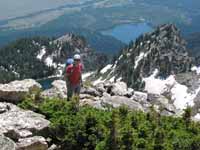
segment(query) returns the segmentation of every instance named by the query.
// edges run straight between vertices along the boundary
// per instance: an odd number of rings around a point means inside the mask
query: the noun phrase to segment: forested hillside
[[[76,53],[80,53],[82,57],[83,62],[85,66],[85,71],[90,71],[103,66],[108,60],[105,54],[95,52],[87,43],[84,37],[73,35],[75,34],[68,34],[57,39],[43,37],[27,38],[20,39],[0,49],[0,82],[5,83],[13,80],[20,79],[31,78],[36,79],[45,77],[53,75],[61,75],[63,69],[65,65],[65,62],[68,57],[72,57]]]

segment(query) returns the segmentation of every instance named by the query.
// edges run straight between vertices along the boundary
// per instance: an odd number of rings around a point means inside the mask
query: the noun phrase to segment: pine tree
[[[191,122],[191,115],[192,111],[191,107],[188,106],[184,111],[184,112],[183,116],[182,116],[185,123],[186,128],[188,128]]]
[[[118,135],[117,131],[118,117],[118,112],[115,110],[113,110],[112,113],[111,120],[109,124],[110,132],[107,140],[107,144],[106,144],[109,150],[117,150],[119,149],[118,144]]]

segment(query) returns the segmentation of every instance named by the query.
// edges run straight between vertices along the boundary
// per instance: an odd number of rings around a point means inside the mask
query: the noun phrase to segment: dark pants
[[[79,96],[81,87],[80,84],[74,85],[73,85],[69,82],[66,83],[67,87],[67,98],[69,101],[72,97],[72,96],[76,95],[74,96]]]

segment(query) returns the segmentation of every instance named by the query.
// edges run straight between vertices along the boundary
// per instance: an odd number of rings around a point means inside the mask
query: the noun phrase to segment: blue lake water
[[[146,23],[141,23],[137,24],[124,24],[116,26],[114,28],[100,32],[105,35],[109,35],[114,37],[119,40],[127,44],[131,41],[133,41],[142,34],[148,32],[152,31],[153,30],[151,26]]]
[[[57,79],[58,78],[49,78],[45,79],[38,80],[38,83],[42,84],[41,85],[43,90],[49,89],[53,86],[51,85],[53,81]]]

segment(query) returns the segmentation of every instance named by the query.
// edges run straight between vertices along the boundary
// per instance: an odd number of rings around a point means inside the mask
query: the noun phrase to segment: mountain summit
[[[155,32],[145,34],[136,39],[135,43],[131,42],[128,47],[122,50],[122,53],[112,66],[105,72],[108,74],[107,79],[115,80],[119,79],[124,81],[131,87],[135,89],[140,89],[144,87],[142,80],[143,77],[147,77],[153,74],[156,69],[158,72],[158,76],[165,78],[172,74],[182,73],[190,71],[192,63],[192,58],[188,54],[186,47],[186,42],[181,38],[179,30],[175,26],[171,24],[166,24],[156,28]]]

